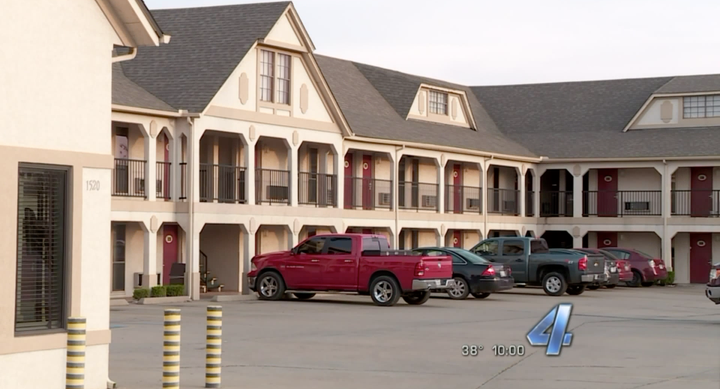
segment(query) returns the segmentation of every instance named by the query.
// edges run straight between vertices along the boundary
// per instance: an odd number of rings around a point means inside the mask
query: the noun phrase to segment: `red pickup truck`
[[[448,256],[422,256],[410,251],[392,251],[386,238],[382,235],[364,234],[331,234],[313,236],[289,251],[270,253],[255,256],[251,261],[251,270],[248,274],[250,289],[257,293],[261,300],[280,300],[286,292],[292,292],[298,299],[310,299],[318,292],[369,294],[377,306],[394,306],[401,297],[409,304],[416,305],[424,304],[429,298],[432,290],[443,289],[453,286],[452,259]]]

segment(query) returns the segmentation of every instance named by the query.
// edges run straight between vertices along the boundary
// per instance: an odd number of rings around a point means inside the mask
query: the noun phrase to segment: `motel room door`
[[[618,169],[598,169],[598,176],[597,209],[597,215],[604,217],[618,217]]]

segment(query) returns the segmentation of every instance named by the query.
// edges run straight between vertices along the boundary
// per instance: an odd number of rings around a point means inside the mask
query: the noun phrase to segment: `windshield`
[[[461,249],[447,249],[456,254],[464,259],[469,262],[475,264],[486,264],[490,263],[490,261],[467,250]]]

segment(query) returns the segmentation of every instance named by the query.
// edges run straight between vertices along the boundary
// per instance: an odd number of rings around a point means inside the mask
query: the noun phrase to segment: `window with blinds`
[[[16,332],[59,329],[64,328],[65,320],[66,260],[66,238],[67,186],[68,170],[63,168],[52,168],[21,164],[19,168],[18,190],[17,263],[15,324]]]

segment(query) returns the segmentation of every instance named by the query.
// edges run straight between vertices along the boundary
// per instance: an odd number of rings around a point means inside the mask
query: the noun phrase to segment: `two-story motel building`
[[[174,262],[185,264],[185,280],[190,296],[199,299],[206,271],[229,291],[248,292],[244,275],[254,254],[287,249],[314,233],[351,231],[385,233],[396,248],[441,244],[469,248],[484,237],[502,235],[544,235],[552,244],[567,247],[629,246],[662,258],[677,271],[677,282],[705,282],[713,254],[720,251],[720,160],[720,76],[675,77],[488,87],[468,87],[315,54],[315,48],[291,2],[152,11],[159,24],[174,37],[168,45],[140,49],[132,61],[114,64],[113,113],[110,131],[115,159],[112,180],[112,296],[127,299],[135,287],[169,283]]]

